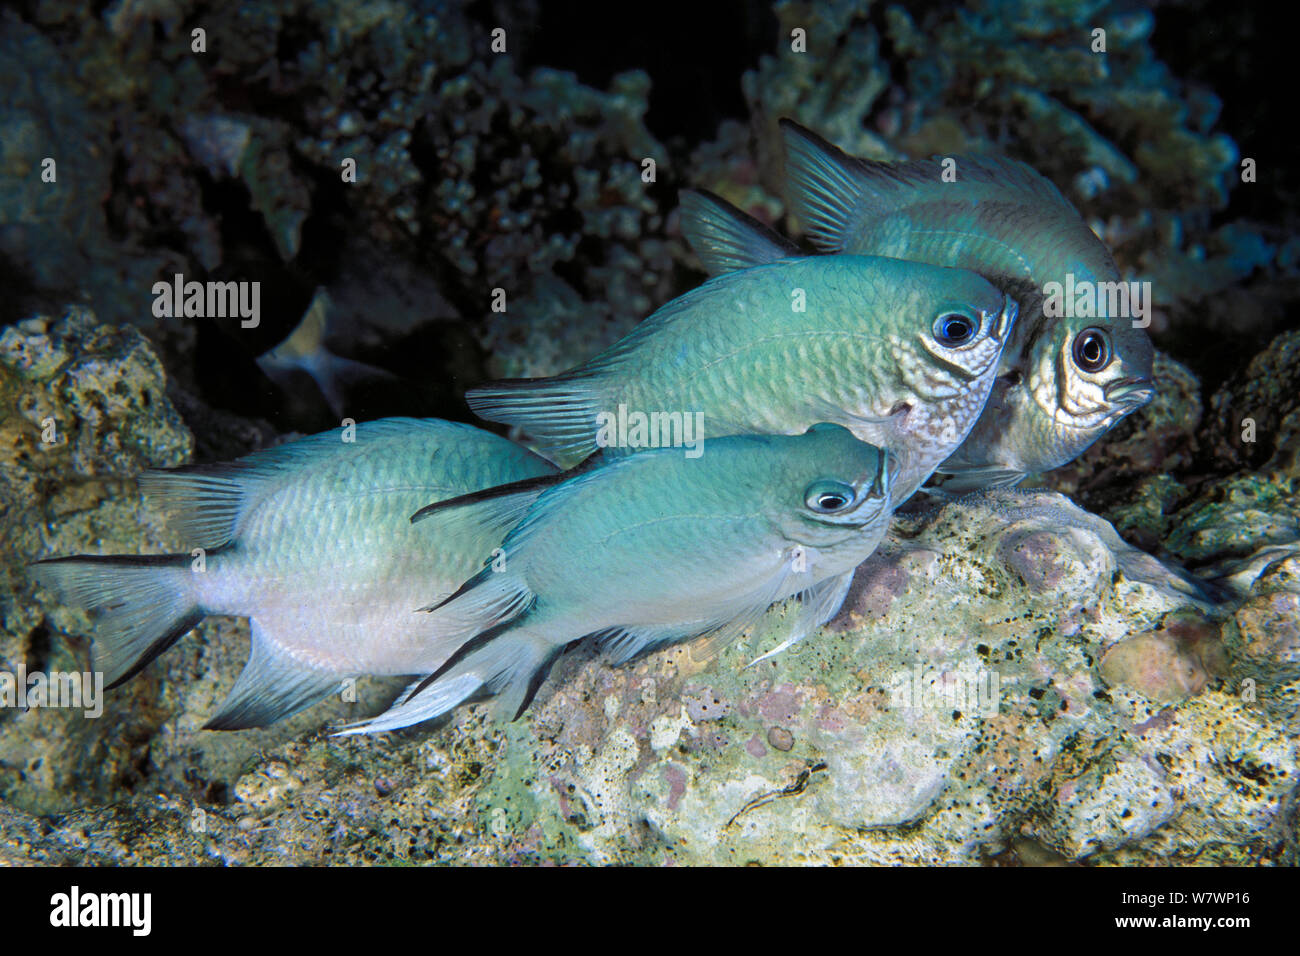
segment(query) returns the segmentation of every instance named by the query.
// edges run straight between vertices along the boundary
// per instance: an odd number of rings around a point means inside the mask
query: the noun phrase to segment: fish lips
[[[888,500],[891,489],[901,470],[901,462],[882,448],[877,456],[877,467],[870,486],[864,496],[865,499]]]
[[[997,314],[995,326],[990,330],[990,336],[1001,344],[1005,344],[1018,318],[1019,312],[1019,303],[1008,294],[1004,294],[1004,302],[1002,310]]]
[[[1140,377],[1131,377],[1118,380],[1107,385],[1104,390],[1104,397],[1108,402],[1130,406],[1132,410],[1146,405],[1154,398],[1155,390],[1154,382],[1150,378]]]
[[[902,470],[902,461],[882,449],[877,458],[877,466],[869,484],[865,487],[858,505],[849,513],[844,516],[850,522],[860,527],[870,524],[878,519],[882,510],[888,505],[892,488]]]

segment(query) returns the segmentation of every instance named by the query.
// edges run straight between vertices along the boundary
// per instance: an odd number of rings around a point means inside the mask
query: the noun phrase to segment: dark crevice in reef
[[[540,16],[522,56],[525,71],[542,66],[574,72],[587,85],[606,90],[613,75],[633,69],[644,69],[652,81],[646,125],[660,141],[681,137],[692,144],[710,139],[722,119],[746,120],[748,113],[739,78],[757,65],[760,56],[769,54],[779,26],[770,5],[738,0],[688,4],[672,3],[630,8],[616,4],[593,4],[570,0],[550,0],[541,5]]]
[[[1279,26],[1275,7],[1239,3],[1235,0],[1210,0],[1200,3],[1162,5],[1150,40],[1157,55],[1183,80],[1215,93],[1223,105],[1216,126],[1234,139],[1244,157],[1254,157],[1260,165],[1260,176],[1255,188],[1240,185],[1231,192],[1229,207],[1216,213],[1214,225],[1244,217],[1267,222],[1284,221],[1286,236],[1291,235],[1300,191],[1300,140],[1293,133],[1294,105],[1290,97],[1277,95],[1292,86],[1291,51],[1293,33]]]

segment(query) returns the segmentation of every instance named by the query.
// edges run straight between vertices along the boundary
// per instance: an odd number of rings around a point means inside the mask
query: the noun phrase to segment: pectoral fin
[[[754,659],[746,667],[751,667],[778,654],[804,639],[819,627],[835,616],[846,599],[856,568],[837,576],[822,581],[800,593],[797,597],[798,603],[791,608],[793,620],[789,635],[778,646]]]
[[[1028,475],[1024,472],[994,465],[974,467],[952,466],[939,468],[935,474],[943,475],[945,479],[942,484],[935,486],[927,486],[921,490],[934,497],[951,499],[972,492],[989,488],[1014,487]]]

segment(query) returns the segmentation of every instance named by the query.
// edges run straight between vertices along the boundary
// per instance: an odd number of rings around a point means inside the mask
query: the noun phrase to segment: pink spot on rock
[[[895,599],[906,591],[910,576],[908,570],[903,566],[904,554],[898,551],[890,552],[878,551],[858,568],[841,611],[829,625],[832,629],[842,629],[847,626],[852,611],[870,620],[881,618],[886,614]]]
[[[783,684],[775,687],[760,699],[758,703],[758,709],[760,714],[764,719],[773,723],[783,723],[792,721],[796,719],[801,708],[801,703],[793,685],[789,684]]]
[[[668,764],[664,769],[664,777],[669,786],[669,794],[667,803],[670,810],[675,810],[681,798],[685,793],[686,779],[684,770],[676,764]]]
[[[998,546],[998,555],[1007,566],[1022,579],[1029,590],[1036,593],[1051,589],[1063,579],[1070,562],[1076,559],[1076,552],[1068,537],[1043,530],[1013,532],[1006,535]]]

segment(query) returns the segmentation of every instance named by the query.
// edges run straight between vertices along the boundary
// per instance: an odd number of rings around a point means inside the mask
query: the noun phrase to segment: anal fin
[[[338,689],[344,676],[336,671],[314,668],[289,654],[268,632],[266,628],[255,621],[251,623],[252,647],[250,657],[220,712],[203,726],[206,730],[237,730],[266,726],[290,716],[318,701]]]

